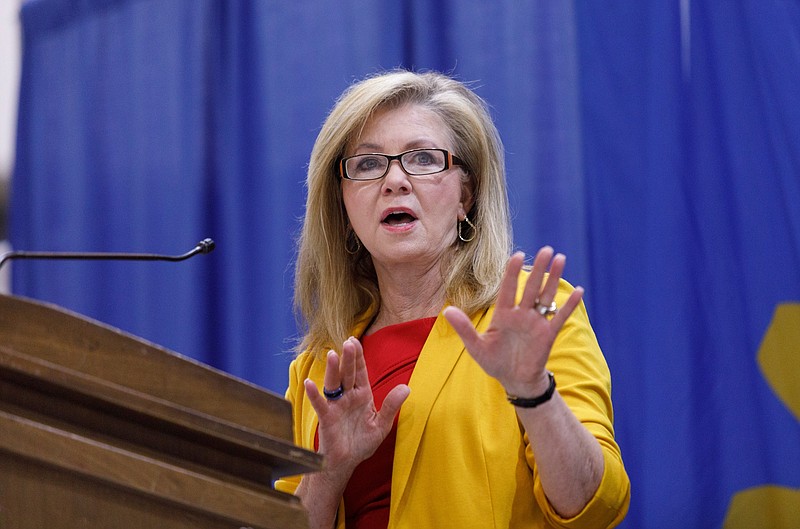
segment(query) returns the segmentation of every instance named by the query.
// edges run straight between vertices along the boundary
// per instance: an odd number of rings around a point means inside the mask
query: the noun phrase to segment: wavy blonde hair
[[[468,215],[476,227],[473,240],[466,243],[458,239],[453,242],[451,254],[442,268],[442,278],[448,303],[459,307],[469,315],[493,304],[512,244],[511,227],[506,186],[502,143],[484,101],[464,84],[440,73],[397,70],[373,76],[352,85],[340,97],[323,124],[312,151],[308,168],[306,211],[298,244],[298,256],[295,273],[294,306],[305,334],[296,350],[322,355],[329,349],[338,349],[359,320],[379,309],[381,298],[371,256],[362,246],[353,252],[352,233],[343,203],[337,165],[348,145],[357,140],[367,121],[378,110],[412,104],[420,105],[438,114],[450,130],[456,155],[465,162],[465,183],[474,201]]]

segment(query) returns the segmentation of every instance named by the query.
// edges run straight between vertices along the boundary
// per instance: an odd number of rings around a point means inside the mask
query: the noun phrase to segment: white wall
[[[0,0],[0,194],[8,189],[13,166],[20,67],[20,55],[21,51],[20,40],[19,10],[22,0]],[[9,273],[10,265],[7,263],[0,271],[0,293],[9,291]],[[9,250],[7,241],[0,239],[0,254]],[[5,212],[0,211],[4,216]]]

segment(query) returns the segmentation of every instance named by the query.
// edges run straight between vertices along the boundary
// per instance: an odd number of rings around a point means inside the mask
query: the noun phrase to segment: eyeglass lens
[[[352,179],[364,179],[364,180],[381,178],[388,170],[391,159],[398,158],[405,172],[411,175],[422,175],[438,173],[444,170],[447,165],[446,155],[445,151],[438,149],[421,149],[406,152],[396,156],[390,156],[382,154],[367,154],[354,156],[346,160],[346,168],[347,176]]]

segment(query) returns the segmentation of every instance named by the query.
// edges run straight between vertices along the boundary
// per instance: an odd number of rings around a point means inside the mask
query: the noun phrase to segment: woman
[[[501,142],[483,101],[463,84],[441,74],[394,71],[353,84],[340,98],[319,133],[309,164],[307,205],[296,272],[296,304],[308,327],[299,354],[291,365],[287,398],[293,403],[295,436],[298,443],[325,455],[324,471],[278,481],[275,488],[300,496],[313,528],[613,527],[623,519],[629,502],[629,483],[613,433],[609,372],[581,302],[582,291],[560,279],[566,259],[547,246],[539,251],[529,272],[523,269],[523,253],[513,254]]]

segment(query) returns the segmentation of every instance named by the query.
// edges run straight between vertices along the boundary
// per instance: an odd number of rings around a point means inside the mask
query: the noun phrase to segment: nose
[[[392,160],[383,181],[382,188],[383,193],[392,193],[394,192],[409,193],[412,187],[409,177],[400,164],[399,160]]]

